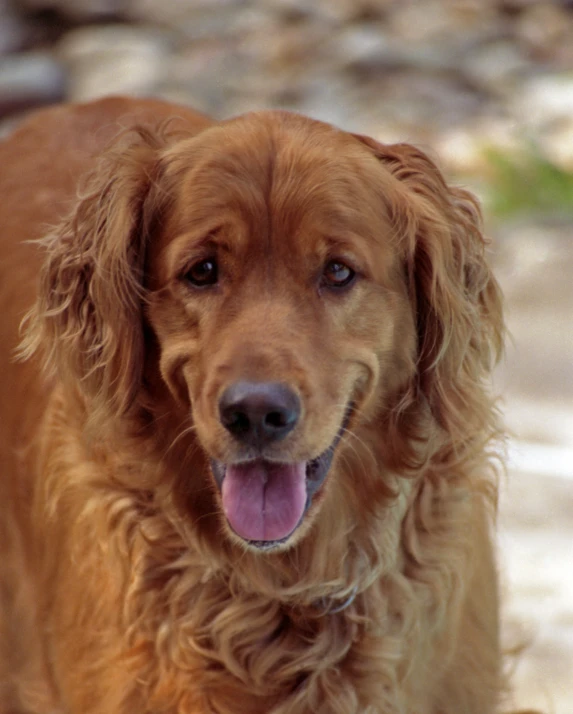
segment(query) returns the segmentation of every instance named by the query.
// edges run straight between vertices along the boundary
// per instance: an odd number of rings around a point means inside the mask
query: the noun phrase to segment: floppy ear
[[[25,323],[21,353],[25,358],[40,350],[50,370],[55,371],[63,382],[71,386],[79,386],[80,391],[90,402],[90,412],[105,408],[105,414],[125,414],[133,403],[140,385],[144,360],[142,314],[143,285],[142,280],[146,240],[155,207],[150,196],[161,140],[147,129],[129,131],[129,144],[125,142],[127,133],[104,154],[69,217],[41,241],[46,254],[41,273],[37,300]]]
[[[383,145],[367,137],[358,136],[400,183],[396,195],[389,199],[389,207],[397,232],[403,240],[405,268],[416,320],[418,345],[417,364],[417,389],[425,397],[436,422],[462,445],[480,436],[487,438],[495,432],[492,407],[484,383],[502,350],[503,326],[501,292],[486,260],[485,252],[487,241],[483,235],[480,209],[476,198],[466,190],[449,187],[437,167],[423,152],[408,144]]]

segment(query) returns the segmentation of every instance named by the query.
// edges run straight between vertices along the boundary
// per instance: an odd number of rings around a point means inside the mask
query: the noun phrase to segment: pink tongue
[[[233,530],[244,539],[258,541],[271,541],[283,539],[294,531],[302,517],[306,502],[306,462],[288,465],[259,462],[247,463],[227,466],[222,486],[222,499],[224,512]]]

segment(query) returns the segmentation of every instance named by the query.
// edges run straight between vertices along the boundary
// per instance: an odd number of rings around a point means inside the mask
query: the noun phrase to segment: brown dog
[[[492,714],[502,693],[496,579],[489,528],[497,491],[491,451],[500,432],[486,381],[502,341],[500,291],[486,263],[478,207],[469,192],[449,187],[427,156],[409,145],[385,145],[294,114],[264,111],[217,123],[183,108],[152,101],[111,99],[82,106],[61,107],[37,113],[0,146],[1,505],[0,576],[1,605],[0,712],[32,714]],[[13,360],[25,314],[19,361]]]

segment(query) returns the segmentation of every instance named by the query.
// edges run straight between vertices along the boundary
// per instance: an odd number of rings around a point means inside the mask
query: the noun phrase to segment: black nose
[[[243,443],[260,448],[271,442],[283,439],[294,427],[299,419],[301,407],[299,398],[290,388],[283,384],[275,382],[248,382],[242,381],[231,385],[224,392],[219,401],[219,412],[221,422],[229,432]]]

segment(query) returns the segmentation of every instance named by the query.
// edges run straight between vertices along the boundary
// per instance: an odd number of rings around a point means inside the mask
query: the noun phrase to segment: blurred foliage
[[[505,217],[528,213],[573,217],[573,174],[559,167],[550,161],[534,146],[530,146],[518,154],[514,153],[508,154],[496,149],[491,149],[486,152],[486,159],[491,170],[491,181],[489,187],[489,206],[494,215]]]

